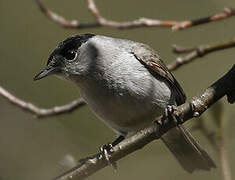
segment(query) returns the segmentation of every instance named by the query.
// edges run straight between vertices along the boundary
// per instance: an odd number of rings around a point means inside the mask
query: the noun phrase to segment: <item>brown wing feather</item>
[[[146,45],[142,44],[141,45],[135,46],[133,47],[131,52],[136,58],[138,60],[148,68],[148,69],[153,71],[154,72],[153,75],[156,76],[156,73],[166,79],[175,90],[178,96],[176,97],[177,105],[183,104],[185,102],[186,98],[186,96],[183,90],[179,84],[171,73],[163,62],[160,57],[153,49]]]

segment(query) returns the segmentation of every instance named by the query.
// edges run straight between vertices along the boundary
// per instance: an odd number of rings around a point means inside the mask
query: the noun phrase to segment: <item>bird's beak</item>
[[[59,68],[58,67],[46,66],[43,70],[36,75],[33,80],[35,80],[33,81],[39,80],[49,75],[56,74],[54,73],[59,72]]]

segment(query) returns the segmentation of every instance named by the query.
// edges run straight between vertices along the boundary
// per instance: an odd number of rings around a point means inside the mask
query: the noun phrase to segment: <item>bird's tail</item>
[[[176,126],[178,127],[172,129],[162,136],[161,138],[166,145],[178,161],[183,168],[188,172],[191,173],[196,170],[209,170],[216,167],[215,163],[213,161],[207,153],[196,141],[190,133],[182,126]]]

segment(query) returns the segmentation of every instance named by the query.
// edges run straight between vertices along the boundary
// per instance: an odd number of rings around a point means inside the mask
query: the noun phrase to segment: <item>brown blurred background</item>
[[[67,103],[79,96],[78,89],[72,85],[52,77],[38,82],[33,82],[33,77],[44,65],[48,55],[60,41],[73,34],[86,33],[92,33],[134,40],[148,44],[158,51],[167,64],[178,57],[171,52],[171,45],[175,43],[181,45],[190,47],[202,44],[210,44],[234,38],[235,17],[221,21],[191,28],[181,31],[173,32],[169,29],[163,28],[140,28],[128,30],[120,30],[109,28],[88,29],[80,30],[66,30],[49,20],[41,13],[33,0],[27,1],[18,1],[0,0],[0,84],[19,97],[45,108]],[[64,172],[68,167],[60,165],[66,155],[70,155],[77,159],[87,156],[98,151],[99,147],[115,138],[115,134],[103,124],[85,107],[71,114],[38,120],[31,115],[10,104],[0,96],[0,180],[45,180],[50,179]],[[193,133],[217,163],[218,168],[209,172],[199,172],[191,175],[184,172],[160,141],[155,141],[139,151],[132,154],[118,162],[119,169],[116,174],[111,167],[105,168],[88,179],[96,180],[109,179],[130,179],[141,180],[145,177],[149,180],[156,179],[213,179],[221,179],[221,174],[219,158],[205,137],[197,131]],[[191,0],[172,1],[160,0],[139,1],[133,0],[104,0],[100,1],[96,0],[97,6],[105,17],[116,20],[131,20],[141,17],[178,20],[193,19],[213,14],[222,11],[224,7],[235,7],[235,0],[199,0],[195,1]],[[234,63],[234,55],[235,49],[230,49],[211,54],[185,66],[173,73],[183,87],[188,97],[196,96],[227,71]],[[77,19],[83,22],[92,22],[93,18],[87,9],[86,2],[73,0],[43,0],[46,6],[69,19]],[[235,134],[233,130],[235,126],[234,115],[235,117],[234,105],[229,105],[223,98],[222,103],[223,121],[226,121],[226,146],[232,171],[235,164],[235,140]],[[212,110],[210,109],[203,115],[206,120],[207,126],[213,127]],[[193,121],[186,123],[191,126]],[[235,176],[233,170],[231,175]]]

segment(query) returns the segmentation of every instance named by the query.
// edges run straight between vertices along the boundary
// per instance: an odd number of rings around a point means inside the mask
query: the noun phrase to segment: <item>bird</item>
[[[127,137],[148,126],[154,122],[155,118],[164,114],[168,107],[181,105],[185,102],[186,96],[182,88],[162,60],[156,51],[146,44],[129,40],[97,35],[96,34],[84,34],[74,35],[59,43],[57,47],[51,52],[47,61],[46,67],[35,76],[33,80],[38,80],[50,75],[54,75],[67,81],[73,82],[79,89],[80,95],[84,100],[94,114],[118,135],[117,139],[103,148],[107,149],[117,145]],[[216,166],[212,159],[208,154],[188,131],[182,125],[178,125],[162,135],[161,139],[179,163],[183,169],[190,173],[196,170],[204,170],[208,171]]]

